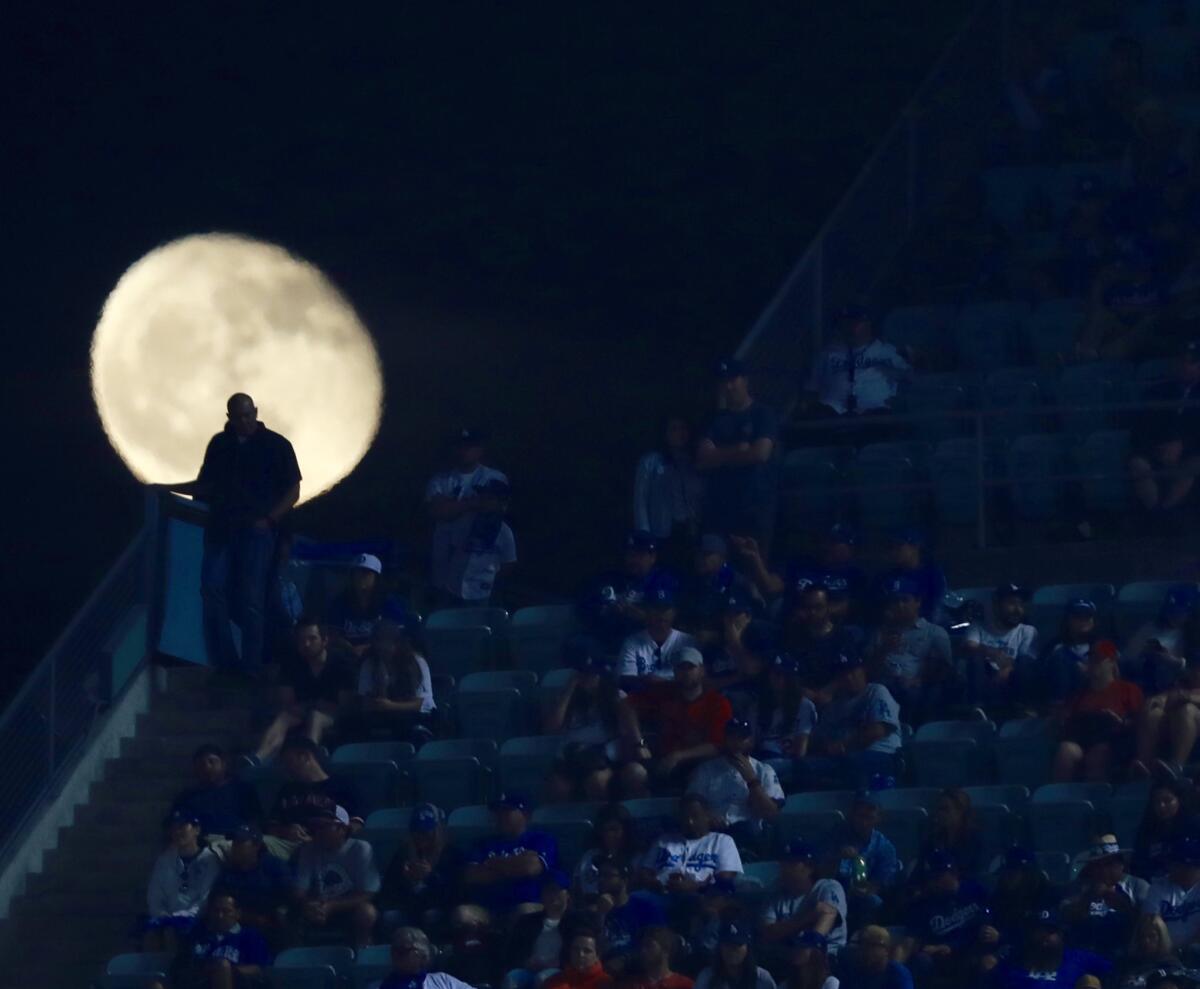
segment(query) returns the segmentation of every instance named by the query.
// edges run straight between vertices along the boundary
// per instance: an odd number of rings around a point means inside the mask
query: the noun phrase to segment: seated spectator
[[[922,723],[945,711],[948,704],[957,699],[957,686],[949,636],[945,629],[922,618],[920,614],[920,588],[912,578],[898,577],[884,587],[884,602],[881,624],[866,647],[869,669],[874,679],[886,686],[911,722]]]
[[[1072,945],[1112,958],[1129,940],[1142,904],[1149,887],[1146,881],[1126,873],[1126,850],[1120,848],[1114,834],[1096,835],[1091,845],[1075,856],[1073,865],[1077,872],[1077,887],[1061,906],[1060,915],[1068,934],[1068,940]]]
[[[802,930],[791,936],[785,944],[789,949],[787,974],[781,985],[786,989],[838,989],[841,984],[838,978],[832,975],[829,961],[828,940],[824,935],[814,930]]]
[[[724,740],[725,727],[733,711],[727,698],[706,686],[703,659],[699,651],[689,646],[678,651],[674,661],[674,677],[672,681],[656,684],[632,696],[623,711],[622,739],[626,750],[635,758],[645,758],[648,753],[642,729],[643,718],[658,729],[658,740],[651,764],[651,773],[658,779],[682,778],[696,765],[717,755]],[[627,783],[631,788],[636,782],[626,766]]]
[[[820,934],[836,950],[844,946],[847,939],[847,898],[842,884],[833,878],[816,878],[816,849],[801,839],[791,839],[781,855],[778,888],[765,904],[759,919],[759,938],[764,945],[783,946],[800,933],[813,932]]]
[[[736,632],[737,644],[728,651],[735,660],[735,670],[729,675],[722,678],[721,692],[729,699],[735,717],[753,720],[756,716],[754,712],[768,680],[767,669],[769,662],[779,653],[776,648],[777,630],[772,623],[752,620],[744,624],[740,622],[730,625],[730,630]]]
[[[723,690],[729,686],[736,684],[743,678],[748,658],[754,659],[743,640],[759,609],[759,602],[753,597],[736,590],[721,602],[714,623],[710,627],[712,634],[702,651],[714,685]]]
[[[1082,174],[1075,181],[1074,202],[1069,206],[1059,231],[1059,242],[1063,263],[1063,286],[1069,296],[1083,296],[1090,290],[1099,271],[1113,260],[1117,247],[1114,236],[1114,227],[1109,211],[1111,198],[1101,179],[1094,174]]]
[[[265,828],[264,843],[271,854],[288,860],[300,845],[312,839],[307,827],[315,812],[327,814],[340,806],[348,811],[352,829],[361,828],[365,811],[353,786],[344,780],[329,774],[322,767],[318,757],[319,749],[311,739],[301,736],[293,736],[287,740],[281,752],[279,761],[285,780],[277,794]]]
[[[1121,989],[1142,989],[1151,983],[1152,976],[1159,971],[1178,971],[1184,967],[1175,953],[1171,937],[1161,916],[1142,914],[1137,919],[1128,950],[1118,966],[1118,978],[1116,984]]]
[[[1057,897],[1045,873],[1040,867],[1032,850],[1021,846],[1012,846],[1005,851],[995,878],[990,904],[993,925],[1000,931],[1006,943],[1018,938],[1029,925],[1040,904],[1056,901]]]
[[[1050,644],[1040,659],[1023,663],[1017,667],[1018,689],[1022,699],[1042,710],[1061,704],[1082,689],[1085,678],[1088,654],[1097,638],[1097,606],[1090,600],[1079,598],[1069,602],[1065,609],[1059,637]]]
[[[148,914],[144,926],[143,951],[175,951],[181,937],[192,929],[220,872],[220,861],[213,851],[200,845],[200,819],[186,810],[174,810],[167,816],[164,826],[167,832],[168,846],[157,858],[151,872],[147,895]]]
[[[986,891],[978,883],[962,878],[958,864],[951,853],[936,849],[920,862],[920,874],[923,878],[924,892],[906,918],[909,934],[905,944],[909,966],[918,985],[956,987],[969,984],[995,965],[997,958],[992,954],[999,942],[999,933],[989,922]]]
[[[1174,403],[1171,407],[1147,409],[1138,414],[1131,431],[1131,452],[1129,465],[1136,497],[1146,511],[1164,519],[1168,529],[1173,516],[1189,499],[1200,464],[1200,451],[1197,447],[1197,426],[1200,421],[1200,351],[1200,341],[1189,341],[1181,353],[1174,379],[1149,389],[1143,397],[1147,401]]]
[[[262,935],[247,922],[236,895],[227,888],[221,887],[212,891],[201,919],[190,932],[171,966],[169,983],[173,989],[227,989],[234,986],[248,989],[266,985],[267,968],[271,965],[271,952]]]
[[[576,867],[574,879],[576,893],[582,896],[599,895],[599,882],[598,861],[610,859],[631,863],[634,856],[634,843],[635,835],[629,810],[622,804],[612,803],[601,806],[593,818],[593,837],[591,845],[581,857]]]
[[[618,984],[623,989],[693,989],[693,980],[672,970],[672,961],[679,950],[679,936],[668,927],[660,925],[643,928],[638,944],[636,972],[625,975]]]
[[[722,615],[731,597],[743,602],[748,612],[752,614],[758,610],[759,603],[752,585],[729,563],[729,540],[712,532],[701,536],[697,542],[692,563],[692,572],[684,583],[680,595],[680,622],[704,648],[719,644],[721,637],[720,629]]]
[[[1188,623],[1196,613],[1200,597],[1194,584],[1180,584],[1169,588],[1156,619],[1143,625],[1129,639],[1124,652],[1123,671],[1150,696],[1163,695],[1175,685],[1186,667],[1187,637]]]
[[[838,823],[824,839],[822,853],[823,871],[839,880],[847,894],[851,917],[858,926],[871,923],[882,909],[884,898],[890,895],[901,875],[901,863],[894,845],[888,837],[878,830],[881,814],[878,795],[874,790],[863,789],[857,793],[845,821]],[[840,947],[845,941],[844,935],[836,944]]]
[[[540,886],[541,909],[516,916],[509,931],[504,953],[504,967],[507,973],[502,984],[509,989],[532,989],[542,973],[558,969],[564,948],[564,920],[571,906],[570,881],[560,870],[551,870],[542,874]]]
[[[688,957],[684,965],[685,971],[697,973],[708,964],[719,947],[721,929],[725,923],[745,921],[749,922],[749,918],[743,918],[735,880],[718,877],[699,890],[691,911],[675,910],[676,915],[682,914],[681,932],[688,947]]]
[[[475,511],[452,523],[449,542],[449,555],[443,582],[437,587],[446,606],[487,607],[490,603],[497,579],[511,570],[517,559],[515,536],[505,520],[511,493],[507,479],[493,477],[475,488]]]
[[[1027,929],[1021,948],[999,964],[993,973],[994,985],[999,989],[1036,989],[1049,983],[1057,985],[1077,987],[1089,985],[1098,987],[1100,983],[1083,981],[1087,975],[1097,979],[1105,978],[1112,969],[1112,963],[1098,955],[1065,947],[1063,928],[1055,908],[1043,907],[1035,916],[1031,927]]]
[[[385,619],[402,624],[408,618],[404,605],[393,595],[386,593],[381,585],[382,563],[376,555],[364,553],[356,557],[350,567],[347,585],[329,604],[325,617],[325,627],[329,646],[336,652],[347,652],[361,658],[370,649],[376,626]]]
[[[767,761],[788,782],[793,777],[793,760],[802,760],[807,755],[811,738],[818,721],[816,706],[804,695],[797,662],[787,653],[777,653],[767,668],[767,674],[758,691],[757,702],[749,711],[754,726],[758,757]]]
[[[761,843],[763,827],[778,816],[785,797],[773,767],[750,756],[754,743],[753,728],[749,721],[732,719],[727,723],[720,754],[696,767],[688,783],[688,792],[704,795],[719,827],[733,835],[740,845],[754,847]]]
[[[1192,833],[1183,833],[1175,840],[1168,855],[1168,871],[1165,879],[1155,881],[1149,888],[1141,904],[1142,913],[1161,916],[1165,923],[1172,942],[1179,950],[1185,964],[1195,965],[1197,958],[1197,937],[1200,933],[1200,839]]]
[[[1123,244],[1114,261],[1098,271],[1090,287],[1088,313],[1077,342],[1076,354],[1079,360],[1138,360],[1146,356],[1147,347],[1157,333],[1168,302],[1168,286],[1161,273],[1156,270],[1149,243],[1129,241]]]
[[[856,627],[841,625],[834,621],[830,609],[828,592],[822,585],[806,584],[796,586],[783,603],[784,619],[782,645],[798,662],[802,679],[808,688],[808,696],[819,705],[828,701],[827,687],[834,674],[839,655],[860,654],[863,642],[862,631]]]
[[[591,907],[602,920],[602,957],[606,970],[615,977],[621,977],[636,966],[639,942],[645,929],[665,924],[667,920],[659,904],[651,897],[630,892],[631,869],[627,859],[619,856],[605,856],[596,862],[598,894]]]
[[[893,345],[879,339],[869,314],[863,307],[850,305],[842,307],[835,316],[837,341],[824,349],[814,363],[801,402],[801,407],[807,415],[819,417],[860,415],[887,412],[896,396],[898,384],[912,369]]]
[[[435,704],[430,670],[425,658],[416,652],[404,626],[385,618],[376,623],[371,638],[370,647],[363,657],[357,680],[357,708],[353,726],[345,734],[366,740],[382,738],[409,741],[418,747],[433,736]]]
[[[563,969],[545,982],[545,989],[607,989],[613,985],[611,976],[606,972],[601,962],[598,948],[599,936],[598,932],[582,926],[570,935],[563,953]]]
[[[622,570],[604,574],[592,581],[581,600],[579,611],[585,631],[599,640],[606,650],[616,652],[626,638],[644,628],[646,619],[643,602],[648,590],[666,580],[665,572],[658,569],[658,542],[652,534],[643,530],[635,530],[626,535]]]
[[[219,882],[221,888],[235,898],[242,921],[276,941],[281,939],[288,926],[287,910],[291,883],[287,865],[278,858],[266,853],[261,833],[255,827],[243,825],[234,831]]]
[[[529,817],[532,812],[532,802],[523,794],[507,790],[490,803],[496,830],[494,834],[479,841],[467,857],[463,878],[468,899],[498,916],[527,912],[540,904],[541,880],[543,874],[558,867],[557,843],[551,835],[528,829]]]
[[[692,636],[675,628],[676,610],[674,589],[664,582],[660,582],[648,590],[642,601],[645,618],[645,629],[627,637],[622,644],[618,658],[618,674],[627,684],[646,683],[672,679],[674,658],[685,648],[695,648],[696,642]]]
[[[683,562],[694,541],[702,505],[703,485],[694,463],[694,447],[691,427],[686,418],[676,415],[667,419],[661,447],[644,455],[639,461],[635,473],[633,491],[633,515],[635,529],[649,533],[666,548],[674,548],[668,554],[677,565]]]
[[[436,805],[424,803],[414,807],[410,816],[408,830],[400,850],[387,867],[376,903],[384,918],[384,927],[408,924],[440,932],[447,926],[449,912],[459,901],[464,857],[461,851],[447,840],[445,813]]]
[[[635,886],[655,892],[686,895],[695,893],[718,878],[733,880],[744,871],[736,843],[730,836],[712,829],[712,815],[704,799],[696,794],[684,794],[679,803],[678,830],[669,832],[658,838],[643,857],[635,877]]]
[[[226,755],[218,745],[206,744],[195,749],[192,758],[192,768],[197,780],[197,785],[182,792],[173,801],[172,810],[182,811],[195,816],[200,822],[204,844],[211,844],[213,840],[229,836],[242,825],[256,824],[260,821],[262,814],[257,794],[253,786],[230,775]]]
[[[895,768],[895,757],[900,747],[900,708],[885,686],[868,682],[862,659],[852,655],[840,655],[837,661],[832,687],[832,700],[820,713],[820,719],[811,744],[812,752],[797,766],[806,788],[862,788],[875,775],[893,775]]]
[[[334,723],[338,715],[350,706],[354,688],[353,673],[346,661],[330,655],[327,639],[319,622],[311,616],[301,616],[294,629],[296,651],[294,656],[284,663],[279,681],[279,712],[264,733],[255,752],[243,759],[250,766],[260,765],[280,751],[290,733],[299,730],[315,744],[319,744],[324,734]]]
[[[294,864],[293,895],[307,930],[339,929],[347,936],[349,944],[356,950],[369,944],[378,916],[373,900],[382,885],[371,846],[368,842],[350,836],[350,817],[345,808],[337,807],[332,811],[315,812],[310,820],[309,829],[313,839],[298,850]]]
[[[908,969],[892,958],[893,947],[891,935],[887,928],[869,924],[855,935],[848,951],[839,958],[839,977],[847,989],[913,989],[913,979]]]
[[[882,590],[890,585],[896,578],[905,577],[915,581],[921,601],[921,615],[928,620],[938,622],[942,601],[948,591],[945,573],[933,558],[927,548],[925,535],[916,528],[904,528],[892,536],[890,551],[890,566],[874,579],[872,599],[877,605],[883,598]]]
[[[758,966],[751,948],[751,931],[748,926],[737,922],[728,922],[722,926],[719,938],[719,946],[709,966],[699,973],[695,983],[697,989],[775,989],[775,981],[767,970]]]
[[[962,875],[973,878],[978,877],[984,868],[982,836],[977,825],[970,795],[961,788],[952,787],[942,790],[935,802],[929,820],[929,828],[922,845],[921,854],[922,860],[937,849],[941,849],[953,855]]]
[[[996,588],[993,597],[993,620],[989,623],[976,623],[967,631],[963,641],[963,650],[967,658],[967,673],[969,696],[972,701],[987,708],[1002,708],[1008,704],[1014,692],[1013,672],[1017,667],[1036,661],[1037,649],[1037,633],[1035,627],[1024,622],[1026,605],[1030,596],[1027,589],[1015,583],[1006,583]]]
[[[1183,835],[1194,830],[1193,822],[1196,816],[1196,796],[1191,781],[1184,779],[1160,779],[1153,783],[1135,838],[1132,864],[1133,872],[1153,883],[1165,878],[1169,868],[1169,858],[1175,842]]]
[[[1063,712],[1060,740],[1054,759],[1053,777],[1057,782],[1073,781],[1081,773],[1087,781],[1107,782],[1114,769],[1126,766],[1133,754],[1134,730],[1143,706],[1142,692],[1136,685],[1118,677],[1118,654],[1114,645],[1105,639],[1094,644],[1089,654],[1085,685],[1082,691],[1069,700]]]
[[[429,972],[436,953],[427,935],[421,929],[414,927],[402,927],[394,933],[391,943],[391,972],[382,982],[375,985],[374,989],[472,989],[472,987],[445,972]]]

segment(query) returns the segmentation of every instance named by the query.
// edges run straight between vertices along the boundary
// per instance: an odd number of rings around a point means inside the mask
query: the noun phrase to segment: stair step
[[[108,875],[122,877],[122,883],[132,882],[143,886],[147,880],[153,863],[160,849],[156,842],[145,846],[126,846],[101,850],[84,844],[71,843],[48,852],[45,857],[43,873],[50,874],[62,871],[81,870],[89,867],[96,868],[99,856],[103,856],[103,868]]]
[[[251,712],[259,708],[263,703],[261,696],[253,692],[227,689],[213,689],[209,688],[195,691],[181,690],[162,693],[155,695],[151,708],[156,711],[173,711],[197,709]]]
[[[106,779],[104,784],[128,781],[141,781],[146,784],[147,792],[157,795],[165,789],[172,793],[194,784],[194,778],[189,770],[174,760],[161,761],[150,757],[137,757],[127,756],[111,761],[106,768]],[[136,797],[137,790],[128,792],[130,796]]]
[[[43,917],[54,922],[54,931],[64,930],[63,923],[69,919],[72,925],[82,924],[86,926],[90,921],[103,918],[106,913],[126,913],[146,910],[145,888],[131,889],[110,889],[93,892],[55,891],[22,898],[22,917]]]
[[[94,797],[91,802],[77,809],[75,815],[75,824],[83,826],[94,824],[121,824],[136,825],[147,820],[161,822],[169,807],[169,802],[156,799],[141,799],[133,800],[125,799],[103,792]]]
[[[91,961],[62,965],[52,958],[42,962],[28,962],[22,963],[0,976],[0,989],[30,989],[35,986],[39,989],[87,989],[101,975],[109,957],[120,952],[115,951],[98,962]]]
[[[251,726],[251,716],[248,710],[231,710],[186,707],[176,710],[153,710],[138,716],[137,735],[144,736],[162,737],[190,733],[195,734],[207,732],[226,736],[234,732],[248,732]]]
[[[190,733],[167,736],[157,736],[147,733],[123,740],[121,747],[121,757],[153,758],[162,764],[168,764],[182,772],[191,773],[193,754],[198,747],[204,744],[215,744],[224,749],[227,754],[243,749],[249,739],[247,733]]]

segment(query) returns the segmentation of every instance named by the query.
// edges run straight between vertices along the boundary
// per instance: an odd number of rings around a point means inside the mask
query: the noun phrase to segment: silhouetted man
[[[207,501],[210,511],[205,533],[201,580],[206,647],[210,663],[219,669],[240,667],[246,674],[257,675],[262,663],[266,595],[277,527],[299,498],[301,474],[291,442],[259,422],[252,397],[237,392],[227,401],[227,425],[209,441],[198,477],[194,481],[161,487]],[[231,618],[239,624],[242,634],[240,662],[232,635]]]

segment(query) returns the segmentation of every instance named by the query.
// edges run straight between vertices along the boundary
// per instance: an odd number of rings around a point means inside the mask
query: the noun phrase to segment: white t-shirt
[[[966,631],[965,641],[1003,650],[1012,660],[1021,655],[1037,656],[1037,631],[1032,625],[1020,624],[1010,629],[1004,629],[992,626],[986,626],[976,623]]]
[[[900,706],[886,687],[877,683],[869,683],[861,694],[856,697],[832,700],[822,711],[821,734],[826,738],[843,741],[851,736],[864,724],[882,723],[892,726],[894,730],[869,745],[867,751],[890,753],[898,751],[901,745],[900,730]]]
[[[1167,880],[1152,884],[1141,904],[1142,913],[1161,916],[1175,945],[1184,945],[1193,940],[1200,931],[1200,883],[1187,890]]]
[[[437,474],[428,482],[425,493],[425,499],[427,503],[439,498],[462,500],[473,496],[478,489],[492,480],[508,481],[506,475],[499,471],[479,464],[469,472],[449,471]],[[473,517],[473,513],[450,521],[441,521],[435,524],[433,535],[431,571],[432,580],[435,586],[448,589],[451,533],[462,521]]]
[[[386,669],[366,659],[360,669],[357,690],[361,697],[386,697],[389,689],[389,678]],[[434,710],[435,706],[430,670],[425,659],[418,654],[415,658],[421,674],[420,681],[415,694],[421,701],[420,713],[428,713]]]
[[[862,347],[852,348],[846,345],[836,345],[826,348],[818,358],[809,377],[807,388],[818,396],[818,400],[841,414],[847,412],[849,395],[855,395],[855,412],[864,412],[885,407],[897,396],[897,378],[911,368],[892,344],[876,339]],[[853,381],[850,373],[851,355],[853,355]]]
[[[472,531],[477,515],[472,513],[452,523],[449,538],[449,557],[446,569],[446,582],[437,586],[467,601],[486,601],[491,595],[496,577],[502,566],[517,561],[515,539],[511,529],[505,522],[501,522],[493,540],[486,544],[480,543]]]
[[[846,917],[847,913],[847,899],[843,886],[838,880],[822,879],[816,881],[808,893],[803,896],[791,896],[783,892],[767,902],[759,919],[763,925],[772,924],[797,916],[814,907],[817,903],[824,902],[832,904],[838,912],[838,919],[828,936],[829,946],[839,948],[845,946],[847,939]]]
[[[696,648],[696,642],[692,636],[673,628],[660,647],[645,630],[627,636],[622,645],[619,654],[617,668],[618,675],[624,677],[655,676],[662,679],[673,679],[673,667],[675,655],[686,646]]]
[[[749,785],[726,757],[718,756],[703,763],[694,770],[686,792],[699,794],[705,797],[714,815],[726,826],[756,818],[749,807]],[[767,796],[781,803],[786,799],[775,770],[768,764],[751,757],[749,761]]]
[[[209,894],[221,871],[221,862],[210,848],[202,847],[198,854],[187,860],[183,859],[174,847],[169,847],[157,857],[152,870],[148,890],[148,908],[150,917],[175,916],[196,916],[205,903]]]
[[[736,844],[728,834],[711,832],[701,838],[689,839],[677,833],[664,835],[646,853],[641,864],[655,872],[658,880],[664,884],[672,873],[681,872],[703,883],[709,882],[719,872],[742,873],[743,867]]]
[[[425,975],[422,989],[475,989],[471,985],[443,972],[430,972]],[[369,985],[368,989],[380,989],[383,980],[377,980]]]
[[[364,892],[375,893],[379,891],[381,883],[370,843],[360,839],[350,838],[338,850],[330,852],[317,848],[313,842],[302,845],[294,860],[293,886],[299,893],[325,901],[343,898],[352,894]]]

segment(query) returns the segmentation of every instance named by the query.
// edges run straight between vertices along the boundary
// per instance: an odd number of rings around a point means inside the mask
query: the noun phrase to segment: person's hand
[[[728,538],[733,548],[744,558],[752,561],[757,559],[761,559],[761,550],[755,538],[751,536],[731,535]]]
[[[980,943],[989,945],[998,943],[1000,936],[998,930],[992,926],[985,925],[980,928],[979,935],[979,939]]]
[[[654,767],[657,774],[665,776],[671,774],[678,766],[680,761],[677,753],[671,753],[660,758]]]
[[[732,754],[728,756],[729,762],[747,784],[751,784],[757,779],[757,775],[747,755],[743,754]]]
[[[740,642],[742,635],[752,619],[749,614],[742,612],[733,615],[725,616],[723,624],[726,640],[734,643]]]
[[[952,952],[951,946],[944,944],[930,944],[922,946],[921,953],[933,957],[944,957],[949,956]]]
[[[848,844],[842,846],[839,852],[839,856],[843,859],[854,859],[858,857],[859,849],[855,846]]]
[[[408,881],[414,884],[422,882],[431,874],[432,866],[430,862],[422,858],[408,859],[403,866],[403,874]]]
[[[609,894],[603,893],[598,896],[594,902],[594,907],[600,914],[606,914],[614,908],[615,904],[615,899]]]
[[[700,884],[696,878],[680,872],[676,872],[669,875],[666,886],[669,891],[688,893],[694,892],[699,888]]]
[[[315,924],[324,924],[327,918],[327,910],[324,903],[317,901],[308,901],[303,908],[303,914],[306,920]]]
[[[298,824],[292,824],[284,827],[282,836],[285,840],[299,842],[306,842],[311,840],[311,836],[303,826]]]

